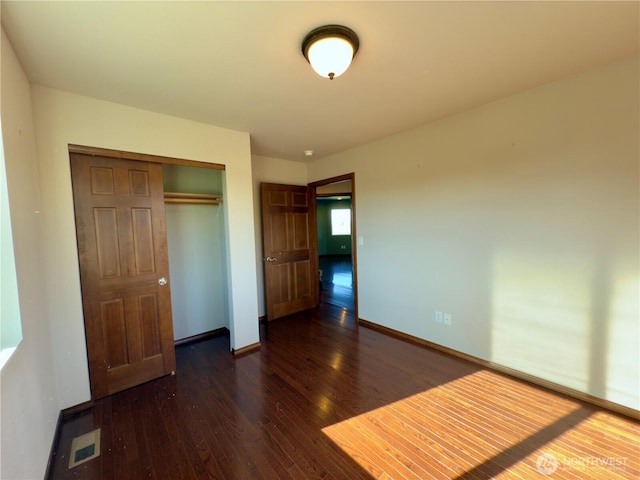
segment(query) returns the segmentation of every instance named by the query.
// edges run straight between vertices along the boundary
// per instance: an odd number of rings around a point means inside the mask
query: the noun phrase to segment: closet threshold
[[[222,203],[222,195],[218,194],[202,194],[190,193],[168,192],[164,192],[164,199],[165,203],[177,203],[200,204],[208,204],[217,205]]]

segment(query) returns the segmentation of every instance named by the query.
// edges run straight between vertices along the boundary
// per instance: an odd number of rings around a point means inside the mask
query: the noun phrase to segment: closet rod
[[[204,199],[199,199],[177,198],[165,198],[164,202],[167,204],[205,204],[218,205],[222,203],[222,200]]]
[[[211,204],[216,205],[222,203],[222,195],[216,194],[195,194],[191,193],[169,192],[165,192],[164,195],[165,199],[165,203],[179,203],[202,204]]]

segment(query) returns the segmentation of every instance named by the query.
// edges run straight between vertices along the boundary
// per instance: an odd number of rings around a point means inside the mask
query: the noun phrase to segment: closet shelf
[[[218,194],[200,194],[190,193],[168,192],[164,192],[164,199],[165,203],[179,203],[202,204],[210,204],[217,205],[222,203],[222,195]]]

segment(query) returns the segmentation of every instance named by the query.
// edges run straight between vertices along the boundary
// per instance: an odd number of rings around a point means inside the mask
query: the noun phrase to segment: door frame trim
[[[351,244],[352,269],[353,279],[354,307],[354,316],[357,323],[359,320],[358,284],[357,261],[357,245],[356,198],[355,172],[349,173],[316,181],[309,183],[308,186],[313,188],[317,195],[317,187],[323,186],[347,180],[351,180],[351,207],[352,221]],[[317,237],[317,227],[316,230],[316,244],[318,240]],[[315,206],[317,218],[317,202]]]
[[[170,157],[111,149],[69,143],[67,145],[69,164],[71,168],[71,158],[73,154],[104,157],[116,160],[120,160],[137,161],[152,164],[158,164],[162,165],[166,164],[225,171],[226,168],[224,164],[211,163],[207,162]],[[90,402],[94,402],[96,399],[91,381],[91,370],[90,363],[88,360],[87,365],[91,396]],[[83,325],[86,320],[84,308],[84,298],[81,291]],[[89,347],[87,343],[87,336],[85,330],[85,352],[88,357],[89,351]],[[172,349],[175,355],[176,342],[172,341]],[[78,268],[80,268],[80,261],[78,257]],[[82,289],[82,281],[80,278],[80,285]],[[75,199],[73,206],[75,212]],[[74,217],[74,227],[76,223]]]
[[[225,165],[221,164],[204,162],[184,159],[132,152],[80,145],[72,144],[68,144],[68,149],[69,153],[73,153],[122,159],[127,160],[134,160],[154,163],[178,165],[219,170],[225,170]]]

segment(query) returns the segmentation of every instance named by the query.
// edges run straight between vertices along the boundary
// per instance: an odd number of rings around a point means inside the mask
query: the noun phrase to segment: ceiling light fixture
[[[356,33],[352,30],[344,26],[338,25],[327,25],[316,28],[307,34],[302,43],[302,52],[304,56],[318,74],[326,78],[332,79],[341,75],[347,70],[358,50],[359,46],[359,39]]]

